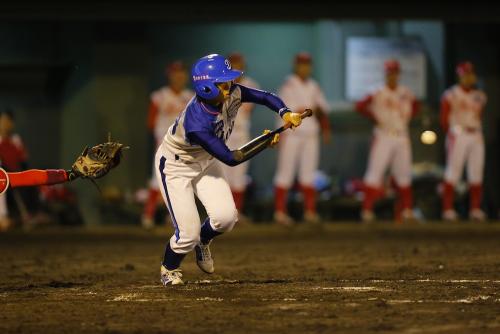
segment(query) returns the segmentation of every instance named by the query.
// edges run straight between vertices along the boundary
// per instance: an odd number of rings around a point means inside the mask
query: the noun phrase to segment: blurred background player
[[[274,180],[275,188],[275,207],[274,220],[280,224],[289,225],[294,222],[287,212],[287,199],[288,191],[294,183],[297,171],[299,186],[303,194],[305,211],[304,218],[305,222],[319,222],[319,217],[316,211],[316,192],[314,186],[315,173],[318,167],[320,151],[319,133],[321,128],[325,144],[329,142],[331,133],[328,119],[326,115],[330,108],[317,82],[311,78],[312,70],[312,59],[309,53],[301,52],[296,55],[294,61],[294,73],[287,77],[278,94],[292,110],[301,113],[308,107],[314,111],[316,118],[304,123],[301,127],[283,134],[279,146],[277,170]]]
[[[481,221],[485,219],[485,215],[481,208],[483,171],[485,155],[484,140],[482,131],[481,116],[487,100],[486,94],[475,87],[477,80],[473,64],[469,62],[462,62],[456,68],[459,83],[446,90],[441,101],[441,110],[440,119],[442,128],[447,134],[446,142],[447,158],[444,180],[442,204],[443,212],[443,219],[453,221],[457,220],[458,216],[454,208],[454,187],[461,179],[465,162],[467,166],[467,179],[469,184],[470,200],[469,215],[471,219]]]
[[[190,89],[186,88],[188,81],[188,75],[185,65],[180,61],[176,61],[169,64],[166,70],[166,74],[168,85],[160,88],[151,94],[147,122],[148,127],[155,139],[155,147],[158,147],[169,127],[174,123],[176,118],[182,111],[194,94]],[[148,197],[144,209],[142,217],[142,225],[146,228],[150,228],[154,226],[154,221],[157,205],[160,198],[160,194],[158,184],[155,179],[155,167],[153,162],[153,172],[149,187]]]
[[[247,173],[249,165],[249,161],[233,167],[222,164],[224,172],[228,180],[235,203],[237,209],[239,213],[239,222],[245,222],[250,220],[242,214],[245,192],[247,184]],[[226,144],[232,150],[236,149],[247,143],[250,139],[250,125],[251,113],[254,107],[254,103],[243,103],[238,112],[232,132]],[[245,59],[241,53],[235,52],[228,56],[228,59],[232,65],[233,69],[244,72],[246,68],[246,64]],[[240,76],[234,82],[250,88],[259,88],[258,84],[253,80],[247,76]]]
[[[9,110],[0,111],[0,159],[1,167],[9,171],[20,171],[27,158],[27,153],[20,137],[18,134],[13,133],[14,129],[14,120],[13,113]],[[5,230],[11,226],[12,222],[9,216],[9,212],[7,202],[7,193],[0,194],[0,229]]]
[[[42,222],[45,218],[40,211],[39,193],[37,188],[11,189],[6,193],[0,196],[0,201],[4,201],[5,203],[0,204],[0,220],[4,220],[2,224],[10,224],[11,220],[19,217],[23,225],[27,226],[36,224]],[[28,153],[19,134],[15,133],[15,121],[13,112],[10,110],[5,110],[0,113],[0,157],[1,167],[8,172],[18,172],[27,168]]]
[[[390,166],[392,175],[398,191],[401,210],[401,219],[405,220],[413,218],[412,209],[411,170],[412,162],[411,143],[409,135],[408,126],[411,119],[418,111],[418,103],[412,92],[406,87],[399,85],[400,71],[399,61],[390,59],[384,63],[385,73],[385,84],[356,104],[356,110],[361,114],[369,118],[375,123],[367,170],[364,179],[364,197],[361,216],[362,220],[366,222],[372,221],[376,218],[373,209],[375,201],[383,192],[383,181],[386,170]]]

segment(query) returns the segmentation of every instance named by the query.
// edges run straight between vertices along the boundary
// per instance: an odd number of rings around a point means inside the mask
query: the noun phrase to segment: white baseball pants
[[[481,131],[468,132],[466,131],[453,131],[453,130],[448,133],[446,140],[447,160],[445,175],[445,181],[453,185],[455,185],[462,177],[465,164],[467,169],[467,179],[469,184],[482,184],[485,155],[484,139]]]
[[[298,169],[298,182],[304,186],[313,186],[315,174],[319,164],[320,146],[319,137],[317,134],[305,135],[296,134],[289,130],[288,133],[282,133],[279,144],[279,148],[277,170],[274,181],[275,185],[282,188],[289,189],[293,184]]]
[[[231,230],[238,219],[238,215],[229,186],[219,165],[214,158],[200,162],[188,163],[180,160],[162,144],[156,154],[155,160],[157,168],[156,173],[162,196],[169,211],[176,231],[170,240],[170,246],[173,251],[179,254],[184,254],[190,252],[200,240],[201,223],[195,200],[196,195],[204,206],[208,214],[212,228],[218,232],[226,232]]]
[[[390,165],[391,173],[399,187],[407,187],[411,185],[411,168],[412,160],[411,153],[411,143],[408,135],[397,135],[386,133],[380,130],[376,129],[374,133],[372,145],[370,151],[367,171],[364,178],[365,184],[372,187],[377,188],[382,186],[384,175]]]

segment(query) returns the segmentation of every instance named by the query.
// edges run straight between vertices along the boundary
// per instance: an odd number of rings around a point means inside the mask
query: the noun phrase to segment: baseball
[[[427,130],[421,133],[420,139],[422,143],[427,145],[431,145],[435,143],[437,139],[437,136],[435,132],[431,130]]]

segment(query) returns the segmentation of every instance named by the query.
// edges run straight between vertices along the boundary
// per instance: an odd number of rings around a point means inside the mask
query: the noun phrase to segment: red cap
[[[312,58],[310,54],[306,52],[301,52],[297,54],[296,55],[294,60],[295,64],[304,63],[312,63]]]
[[[456,71],[457,75],[461,76],[465,74],[472,73],[474,72],[474,66],[471,62],[467,61],[466,61],[459,63],[456,67]]]
[[[400,62],[395,59],[390,59],[385,61],[384,66],[385,72],[388,73],[400,72]]]
[[[166,69],[167,74],[169,74],[175,71],[179,71],[187,69],[182,61],[175,61],[169,64],[168,65]]]
[[[241,53],[237,52],[233,52],[228,56],[228,60],[232,63],[235,62],[244,62],[244,57]]]

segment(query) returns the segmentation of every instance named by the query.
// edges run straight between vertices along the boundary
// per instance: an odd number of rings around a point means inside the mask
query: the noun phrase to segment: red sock
[[[8,173],[11,188],[12,187],[30,186],[47,185],[51,185],[66,182],[68,179],[66,171],[62,169],[54,170],[56,169],[40,170],[33,169],[19,172]]]
[[[301,185],[301,189],[303,193],[304,199],[304,204],[306,212],[316,212],[316,192],[314,188],[310,186],[307,186]]]
[[[407,187],[403,187],[399,188],[399,192],[401,199],[401,208],[402,210],[407,209],[412,209],[413,203],[412,187],[408,186]]]
[[[364,187],[364,197],[363,204],[362,206],[363,210],[373,211],[374,204],[380,192],[380,190],[374,187],[365,184]]]
[[[160,194],[158,190],[150,188],[148,194],[148,198],[145,205],[143,215],[148,218],[153,218],[155,213],[159,194]]]
[[[244,191],[232,191],[232,193],[236,208],[239,211],[241,211],[243,207],[244,199]]]
[[[286,209],[287,203],[287,199],[288,189],[277,186],[275,188],[275,211],[280,212],[286,213],[287,211],[287,207]]]
[[[470,184],[469,188],[470,194],[470,210],[476,209],[480,209],[482,197],[482,184]]]
[[[445,181],[444,183],[443,181],[443,192],[442,205],[443,211],[449,210],[453,210],[454,208],[454,186],[451,184]]]

